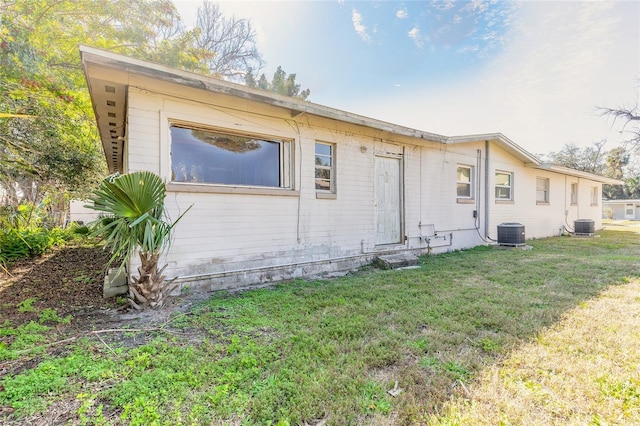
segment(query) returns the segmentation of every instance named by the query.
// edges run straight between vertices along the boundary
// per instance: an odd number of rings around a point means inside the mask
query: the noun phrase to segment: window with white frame
[[[316,191],[334,193],[336,192],[335,171],[335,145],[333,144],[321,142],[315,142],[315,187]]]
[[[495,171],[495,200],[509,201],[513,200],[513,173],[504,171]]]
[[[550,182],[548,178],[536,177],[536,202],[540,204],[549,204],[549,182]]]
[[[464,199],[473,199],[473,166],[459,165],[457,167],[457,197]]]
[[[626,204],[625,207],[625,216],[628,217],[633,217],[634,213],[634,204]]]
[[[578,183],[571,183],[571,200],[570,198],[571,205],[577,205],[578,201]]]
[[[593,206],[597,206],[599,203],[599,190],[597,186],[595,187],[591,187],[591,205]]]
[[[291,188],[291,141],[273,137],[269,137],[202,128],[185,124],[170,124],[171,146],[171,162],[172,182],[283,188]]]

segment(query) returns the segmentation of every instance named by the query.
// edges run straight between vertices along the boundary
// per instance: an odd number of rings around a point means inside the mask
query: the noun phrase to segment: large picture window
[[[170,125],[171,141],[171,157],[172,181],[183,183],[199,183],[269,187],[289,187],[288,171],[290,143],[283,140],[246,135],[241,135],[205,129],[192,128],[180,125]]]

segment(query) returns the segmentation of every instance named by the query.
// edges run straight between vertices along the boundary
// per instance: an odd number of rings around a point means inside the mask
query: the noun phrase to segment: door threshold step
[[[393,269],[410,267],[418,265],[418,257],[412,253],[398,253],[400,254],[395,254],[379,256],[376,259],[375,263],[383,269]]]

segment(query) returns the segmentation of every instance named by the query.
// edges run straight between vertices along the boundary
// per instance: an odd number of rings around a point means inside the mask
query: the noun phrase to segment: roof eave
[[[624,181],[610,178],[599,175],[570,168],[553,164],[547,163],[542,163],[536,167],[537,169],[550,171],[580,178],[583,178],[598,182],[605,184],[614,185],[623,185],[626,183]]]
[[[538,158],[521,147],[501,133],[489,133],[487,134],[481,134],[469,135],[455,136],[447,138],[447,144],[451,144],[477,142],[481,142],[486,141],[493,142],[499,145],[503,148],[511,153],[522,161],[525,165],[532,166],[537,166],[542,162]]]
[[[206,76],[154,63],[133,58],[103,50],[81,45],[80,49],[83,65],[90,63],[101,66],[125,71],[129,73],[184,85],[189,87],[232,96],[290,110],[292,117],[305,113],[387,132],[434,142],[446,143],[447,136],[423,131],[355,114],[345,111],[298,99],[277,94],[226,81],[210,76]]]

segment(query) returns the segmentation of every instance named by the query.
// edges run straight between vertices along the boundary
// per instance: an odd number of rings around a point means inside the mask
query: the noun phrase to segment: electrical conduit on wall
[[[489,216],[489,180],[490,158],[490,143],[487,139],[485,142],[485,198],[485,216],[484,220],[485,224],[485,238],[490,239],[489,234],[489,223],[490,225]]]

